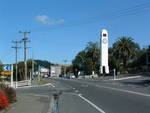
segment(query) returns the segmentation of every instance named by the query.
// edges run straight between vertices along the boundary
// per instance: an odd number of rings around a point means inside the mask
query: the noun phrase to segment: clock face
[[[108,41],[107,38],[103,38],[105,39],[102,39],[102,41],[105,45]]]

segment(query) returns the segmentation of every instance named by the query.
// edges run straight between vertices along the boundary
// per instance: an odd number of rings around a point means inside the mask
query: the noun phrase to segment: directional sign
[[[2,75],[11,75],[11,72],[7,71],[9,72],[6,71],[1,72]]]
[[[11,71],[11,65],[6,65],[4,66],[3,67],[3,71]]]

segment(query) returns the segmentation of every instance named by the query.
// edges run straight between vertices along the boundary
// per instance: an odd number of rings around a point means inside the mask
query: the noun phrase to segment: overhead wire
[[[131,7],[119,10],[106,13],[104,13],[94,17],[91,17],[81,20],[70,21],[70,22],[61,25],[51,26],[44,27],[35,29],[32,31],[36,32],[45,30],[53,30],[58,29],[71,27],[75,27],[77,26],[89,24],[97,22],[104,20],[108,20],[109,21],[126,16],[136,15],[150,10],[150,2],[146,2],[146,3],[139,4]]]

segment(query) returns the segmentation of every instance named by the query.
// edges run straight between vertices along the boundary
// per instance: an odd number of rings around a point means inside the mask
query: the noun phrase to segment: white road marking
[[[56,87],[51,83],[47,83],[49,84],[39,85],[29,86],[19,87],[16,89],[27,88],[32,88],[45,86],[49,86],[49,85],[53,87]]]
[[[48,86],[52,86],[54,89],[55,86],[51,83],[50,82]]]
[[[130,77],[126,77],[114,79],[109,79],[112,80],[118,81],[121,80],[132,79],[142,77],[140,76],[134,76]]]
[[[88,103],[95,108],[101,113],[105,113],[103,110],[93,103],[89,100],[84,97],[80,94],[78,96]]]
[[[130,93],[142,96],[150,97],[150,95],[149,94],[139,93],[141,92],[136,92],[128,90],[121,89],[110,87],[103,86],[95,85],[98,87],[109,89],[113,90],[118,91],[129,93]]]

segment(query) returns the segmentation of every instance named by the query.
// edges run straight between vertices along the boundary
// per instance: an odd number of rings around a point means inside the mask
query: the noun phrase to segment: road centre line
[[[101,113],[105,113],[103,110],[93,103],[89,100],[84,97],[80,94],[78,94],[79,97],[88,103],[96,109]]]
[[[150,95],[149,94],[139,93],[141,92],[136,92],[128,90],[121,89],[110,87],[103,86],[97,85],[95,86],[99,87],[113,90],[118,91],[129,93],[130,93],[142,96],[149,97],[150,97]]]

